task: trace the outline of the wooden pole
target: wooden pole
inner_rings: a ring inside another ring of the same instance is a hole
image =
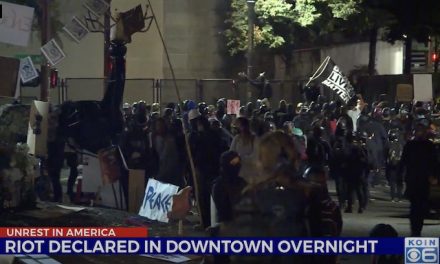
[[[109,49],[110,49],[110,21],[111,11],[110,11],[105,13],[104,18],[104,50],[103,48],[104,55],[103,53],[104,59],[103,71],[104,85],[104,94],[107,87],[106,82],[109,77],[110,73],[110,63],[111,61]],[[106,0],[109,5],[110,7],[111,5],[111,0]],[[111,6],[110,9],[111,10]]]
[[[51,37],[49,9],[49,4],[48,0],[39,0],[39,6],[41,10],[40,26],[41,32],[41,47],[49,41]],[[40,100],[47,102],[48,98],[49,84],[49,73],[50,69],[49,66],[44,59],[41,65],[41,71],[40,94]]]
[[[194,163],[189,142],[189,138],[186,132],[185,122],[183,122],[183,132],[185,140],[186,149],[191,169],[194,186],[196,200],[199,213],[199,219],[202,227],[204,226],[203,219],[201,215],[200,198],[200,193],[198,176],[196,172]],[[152,13],[153,19],[157,28],[164,50],[167,60],[169,64],[170,70],[172,77],[175,90],[179,103],[183,106],[183,101],[181,97],[180,92],[178,88],[176,79],[175,74],[173,68],[171,64],[170,57],[161,31],[150,0],[147,0]]]

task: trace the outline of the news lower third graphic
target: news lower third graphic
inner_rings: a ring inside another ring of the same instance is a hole
[[[405,238],[405,264],[424,264],[439,263],[439,238],[413,238]]]
[[[250,238],[227,237],[218,238],[196,237],[148,237],[148,227],[142,227],[8,227],[0,227],[0,254],[8,254],[12,255],[23,254],[75,254],[79,255],[88,254],[130,254],[171,255],[175,254],[206,255],[294,255],[298,254],[323,255],[395,255],[402,256],[407,264],[428,264],[439,263],[439,238],[417,238],[413,237],[405,238],[401,237],[389,238],[356,237],[324,238],[299,238],[295,237],[275,238]]]

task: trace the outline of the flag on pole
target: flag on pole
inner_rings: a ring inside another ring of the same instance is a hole
[[[350,83],[348,79],[341,71],[338,66],[334,63],[332,59],[328,56],[323,62],[318,69],[311,78],[308,84],[313,81],[321,84],[329,88],[335,92],[346,104],[355,96],[355,92],[353,87]]]

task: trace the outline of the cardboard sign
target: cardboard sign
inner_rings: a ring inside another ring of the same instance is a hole
[[[157,221],[168,223],[169,219],[168,214],[172,209],[173,200],[173,196],[177,193],[179,187],[171,184],[167,184],[153,179],[149,179],[148,184],[145,190],[145,194],[143,202],[139,211],[139,215],[146,217],[152,220],[159,220]]]
[[[104,185],[114,183],[119,180],[121,172],[121,166],[122,166],[121,162],[120,153],[118,147],[109,147],[111,148],[100,150],[98,153],[98,157],[100,164],[101,174]]]
[[[40,101],[34,101],[31,107],[28,129],[27,140],[27,144],[29,147],[29,153],[38,156],[45,157],[47,154],[47,146],[48,130],[49,108],[49,103]]]
[[[411,102],[413,99],[413,86],[410,84],[397,84],[396,91],[396,100],[399,102]]]
[[[428,102],[433,100],[432,78],[432,74],[414,74],[413,76],[414,88],[414,100],[417,101]]]
[[[129,183],[128,192],[129,198],[129,206],[128,210],[133,213],[138,212],[141,206],[143,199],[145,191],[145,171],[143,170],[129,170]]]
[[[20,75],[19,72],[20,64],[20,60],[14,58],[0,57],[0,83],[1,81],[0,90],[0,96],[13,97],[19,84]]]
[[[240,104],[240,100],[227,100],[227,114],[239,115]]]
[[[86,150],[83,159],[83,170],[82,191],[86,193],[96,193],[98,199],[97,203],[104,206],[114,208],[125,210],[126,205],[123,193],[120,185],[119,180],[111,184],[103,184],[102,179],[101,172],[101,168],[99,159],[92,154],[88,155]]]
[[[27,6],[14,4],[2,1],[0,1],[0,6],[2,6],[2,18],[0,18],[0,42],[26,47],[29,41],[32,28],[34,10],[35,9]]]

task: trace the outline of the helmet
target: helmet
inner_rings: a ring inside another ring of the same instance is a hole
[[[385,107],[384,109],[383,107],[382,113],[382,117],[385,119],[387,119],[391,117],[391,109],[389,107]]]
[[[160,112],[160,107],[159,103],[153,103],[152,106],[152,110],[151,108],[152,112]]]
[[[382,118],[383,116],[383,109],[380,107],[376,106],[374,109],[373,113],[373,117],[376,118]]]
[[[207,104],[204,102],[200,102],[198,105],[198,109],[201,114],[204,115],[208,114]]]
[[[311,166],[306,169],[303,175],[303,178],[314,182],[318,180],[318,178],[322,177],[324,177],[320,179],[325,179],[325,171],[323,166]]]
[[[123,105],[123,109],[129,109],[130,108],[130,104],[128,103],[124,103]]]
[[[187,103],[186,108],[187,106],[187,111],[189,111],[196,108],[197,107],[195,102],[191,100],[188,100]]]

